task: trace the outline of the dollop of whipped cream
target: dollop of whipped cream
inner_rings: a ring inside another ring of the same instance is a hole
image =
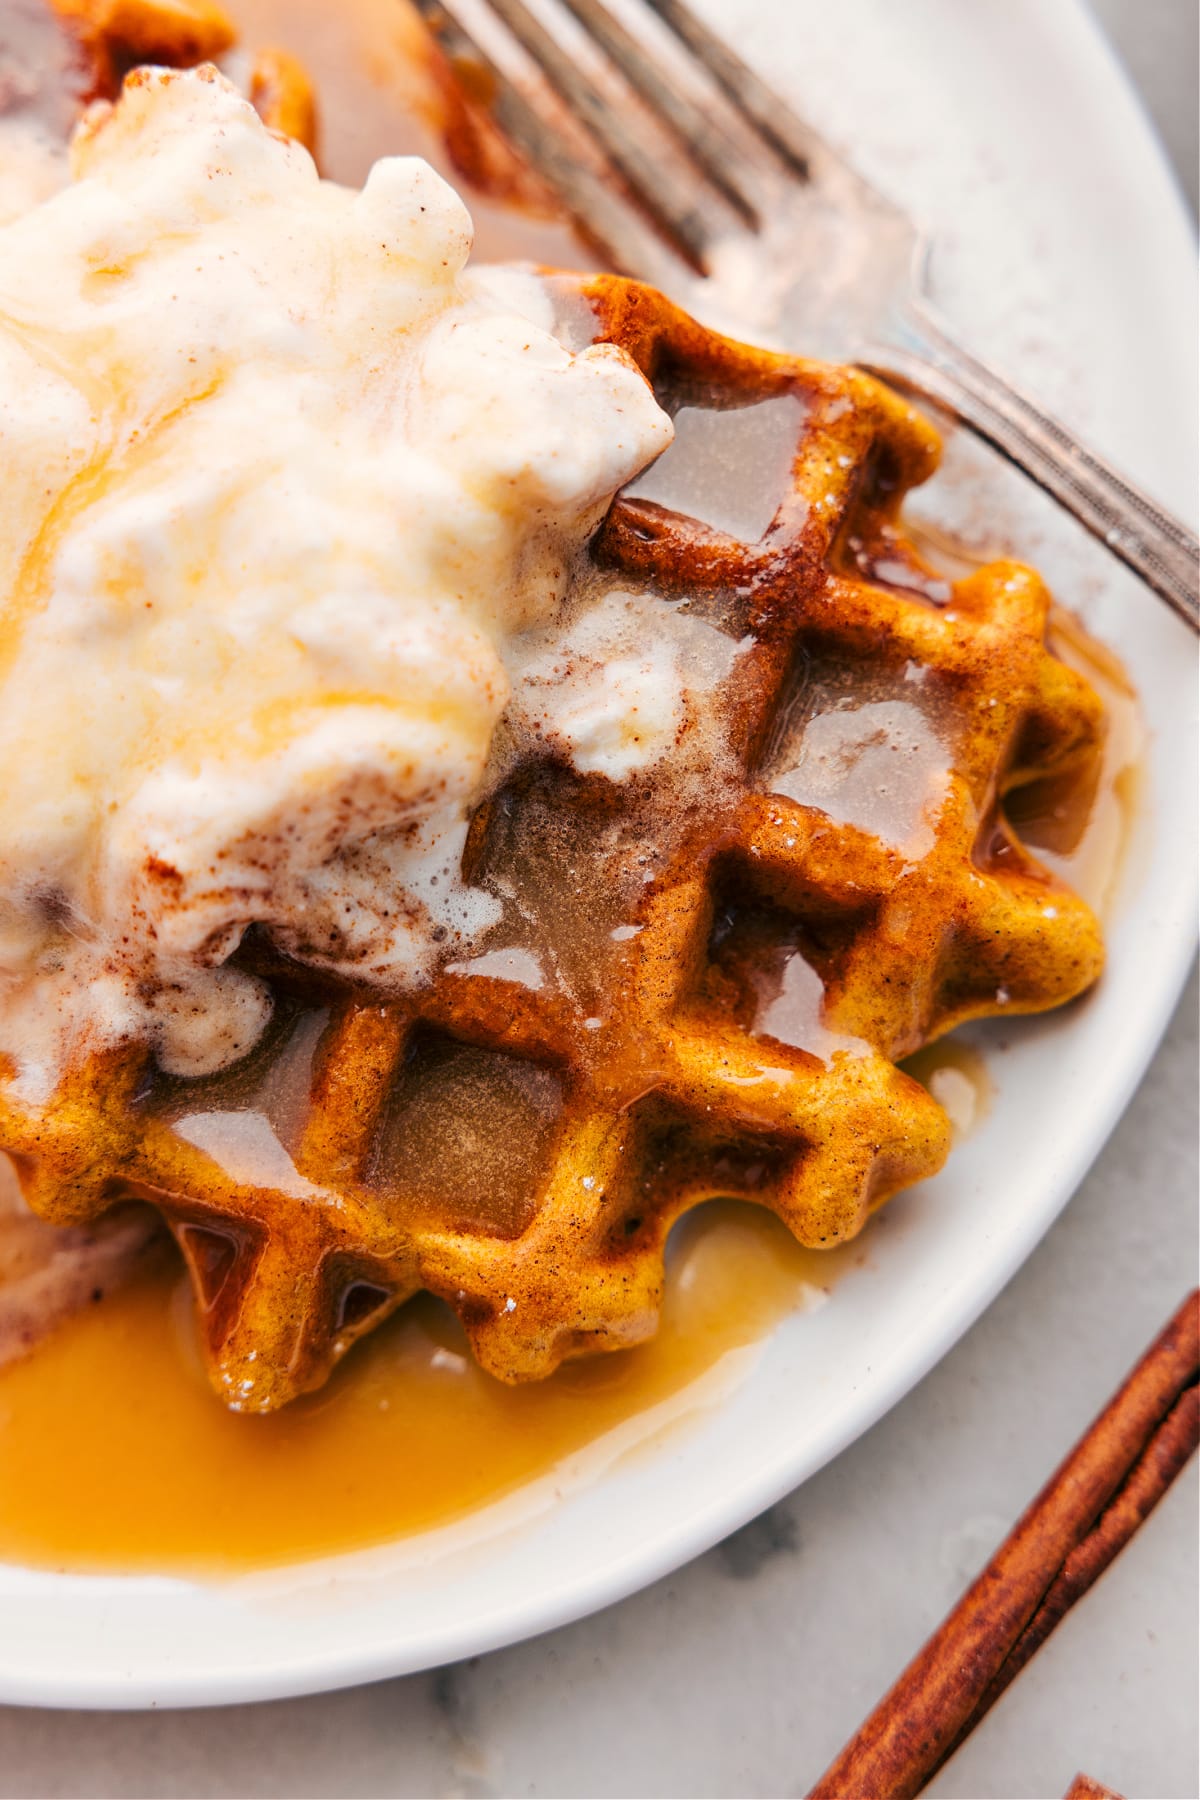
[[[263,985],[227,964],[249,923],[262,922],[291,954],[419,982],[446,939],[488,924],[491,898],[463,887],[458,873],[468,806],[480,789],[495,727],[509,699],[512,644],[554,626],[576,561],[616,490],[668,445],[672,426],[632,361],[609,345],[569,352],[555,337],[550,299],[532,274],[466,270],[472,224],[454,192],[420,159],[383,159],[358,193],[321,180],[305,150],[268,131],[230,84],[209,69],[135,71],[116,106],[95,107],[75,134],[72,186],[0,229],[0,1041],[28,1086],[45,1086],[83,1036],[149,1037],[166,1069],[193,1075],[234,1061],[262,1032],[271,1002]]]

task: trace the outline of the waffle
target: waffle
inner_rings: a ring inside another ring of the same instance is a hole
[[[71,1070],[46,1105],[27,1107],[0,1081],[0,1142],[16,1159],[30,1206],[48,1220],[77,1225],[128,1196],[155,1202],[178,1239],[195,1285],[213,1383],[232,1408],[267,1411],[319,1385],[351,1344],[415,1291],[428,1288],[457,1311],[481,1365],[508,1382],[545,1376],[564,1359],[634,1344],[655,1331],[667,1234],[682,1212],[715,1195],[769,1207],[806,1246],[834,1246],[858,1233],[872,1207],[940,1168],[949,1147],[945,1114],[896,1061],[965,1020],[1046,1009],[1074,997],[1098,975],[1103,951],[1095,918],[1026,852],[1005,819],[1004,794],[1094,755],[1104,724],[1094,692],[1045,648],[1048,593],[1031,569],[1000,561],[951,584],[921,558],[898,521],[903,495],[936,468],[938,436],[904,401],[860,373],[749,349],[707,332],[650,289],[615,278],[554,278],[564,330],[620,345],[640,366],[680,428],[674,449],[611,506],[577,582],[622,590],[714,625],[733,646],[702,726],[685,724],[664,763],[620,785],[577,773],[552,747],[510,758],[472,820],[463,873],[504,900],[503,920],[415,993],[354,987],[283,956],[255,929],[239,954],[275,987],[276,1015],[265,1039],[238,1069],[188,1082],[166,1078],[136,1049],[96,1053]],[[728,464],[709,513],[748,512],[744,534],[669,509],[660,496]],[[849,775],[831,723],[868,739]]]

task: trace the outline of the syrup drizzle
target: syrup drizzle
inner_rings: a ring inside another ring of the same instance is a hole
[[[765,535],[790,485],[793,460],[803,421],[803,405],[795,394],[783,394],[747,405],[722,408],[690,404],[671,406],[676,436],[666,451],[625,489],[627,497],[650,501],[746,543],[755,543]]]
[[[918,858],[928,852],[934,841],[932,823],[946,790],[953,761],[953,745],[947,741],[938,700],[936,676],[912,663],[874,672],[867,690],[851,669],[809,660],[800,664],[768,758],[763,784],[770,790],[818,809],[838,822],[858,827]]]

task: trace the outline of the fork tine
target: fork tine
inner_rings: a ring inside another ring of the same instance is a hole
[[[665,245],[660,234],[566,143],[559,125],[546,119],[442,0],[412,0],[433,39],[450,63],[474,64],[486,71],[492,91],[490,109],[498,129],[559,193],[571,214],[586,227],[617,266],[671,292],[685,286],[684,267]]]
[[[694,268],[703,274],[712,233],[710,223],[696,205],[691,185],[684,183],[654,145],[582,74],[571,57],[521,0],[488,0],[488,4],[542,71],[543,75],[627,182],[639,204],[656,219]]]
[[[754,71],[693,13],[684,0],[643,0],[668,27],[799,177],[811,179],[816,164],[829,161],[830,153],[820,138],[760,79]]]
[[[713,183],[748,223],[757,224],[761,216],[755,197],[757,183],[744,155],[719,128],[711,112],[699,105],[672,79],[668,71],[599,0],[561,0],[567,9],[671,130]]]

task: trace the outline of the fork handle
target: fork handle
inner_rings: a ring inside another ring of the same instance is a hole
[[[941,407],[1001,453],[1053,497],[1191,625],[1200,632],[1200,547],[1194,534],[1078,440],[1073,433],[950,337],[930,307],[916,302],[907,313],[895,343],[871,348],[855,360],[887,383]]]

